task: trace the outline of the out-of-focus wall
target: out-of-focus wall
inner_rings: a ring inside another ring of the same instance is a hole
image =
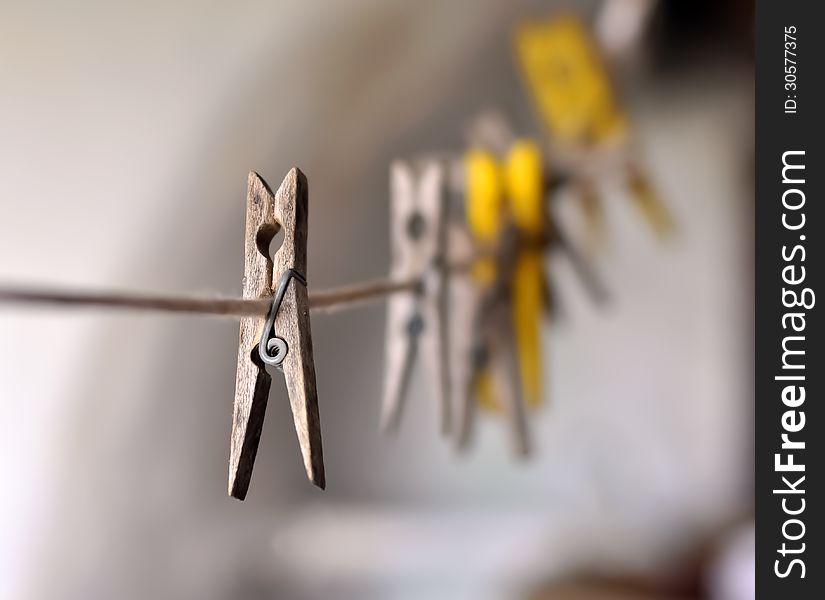
[[[750,86],[746,75],[724,65],[663,81],[641,79],[627,92],[650,170],[676,215],[681,229],[673,243],[657,246],[614,184],[605,185],[614,248],[599,267],[615,301],[603,312],[590,305],[563,260],[551,260],[568,318],[546,331],[548,406],[533,421],[539,456],[526,466],[512,462],[503,426],[484,421],[474,454],[457,460],[436,433],[425,386],[416,379],[399,439],[382,439],[376,431],[382,366],[383,312],[381,305],[312,320],[328,477],[328,492],[320,493],[304,481],[284,389],[275,382],[249,499],[243,505],[224,496],[237,330],[236,322],[187,317],[0,312],[0,459],[5,480],[0,502],[0,595],[79,598],[178,597],[497,597],[510,586],[591,564],[645,569],[702,530],[711,530],[747,506],[750,465],[746,447],[750,310],[748,176],[741,158],[749,137]],[[9,280],[170,291],[239,292],[246,173],[255,168],[274,186],[293,164],[307,172],[310,184],[310,284],[320,288],[382,274],[387,270],[387,169],[390,158],[431,149],[461,149],[465,120],[489,105],[505,108],[525,132],[535,127],[508,53],[508,29],[521,14],[550,10],[527,2],[395,3],[362,0],[346,3],[143,3],[131,7],[95,2],[4,7],[0,27],[0,278]],[[568,203],[561,214],[571,227],[577,226]]]

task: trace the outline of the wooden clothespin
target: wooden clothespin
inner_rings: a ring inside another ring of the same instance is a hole
[[[511,308],[512,304],[511,283],[516,248],[514,244],[514,229],[507,214],[500,167],[492,153],[481,149],[468,152],[465,158],[465,207],[467,227],[482,255],[474,261],[470,275],[475,287],[475,297],[464,296],[465,322],[470,325],[469,358],[465,355],[471,362],[469,369],[459,374],[469,380],[459,380],[454,383],[458,386],[456,402],[459,408],[458,447],[463,448],[469,443],[476,402],[486,405],[499,407],[504,411],[513,430],[515,451],[519,455],[527,455],[530,448],[523,397],[519,379]]]
[[[441,431],[447,433],[452,422],[448,393],[445,308],[445,282],[444,263],[445,241],[444,217],[446,190],[446,165],[438,159],[426,159],[415,165],[400,160],[393,162],[390,173],[391,187],[390,227],[392,256],[391,278],[399,280],[422,277],[421,287],[410,294],[395,294],[388,301],[385,350],[386,356],[381,421],[382,430],[392,430],[398,427],[409,378],[416,354],[420,353],[423,365],[431,384]]]
[[[307,476],[317,487],[325,488],[325,478],[310,324],[308,295],[306,286],[308,218],[308,191],[306,177],[295,167],[288,174],[274,196],[263,180],[254,172],[249,174],[247,201],[243,299],[274,298],[267,317],[244,317],[241,321],[230,457],[229,495],[242,500],[246,497],[261,434],[271,381],[266,365],[274,366],[283,372]],[[269,254],[269,244],[281,227],[284,231],[283,243],[272,258]]]
[[[451,309],[449,323],[450,387],[451,403],[455,412],[455,436],[456,446],[460,449],[466,448],[469,443],[474,423],[476,395],[475,385],[479,359],[479,343],[476,332],[481,313],[482,291],[475,281],[471,273],[457,273],[450,277],[448,287],[448,296]],[[465,222],[453,219],[448,222],[448,258],[449,262],[464,263],[471,260],[476,251],[476,246]]]

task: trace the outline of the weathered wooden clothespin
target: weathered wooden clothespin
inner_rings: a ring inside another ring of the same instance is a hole
[[[274,366],[283,372],[307,476],[317,487],[325,488],[325,478],[310,324],[308,294],[306,286],[308,218],[308,191],[306,177],[295,167],[288,174],[274,196],[263,180],[254,172],[249,175],[247,199],[243,299],[274,298],[267,316],[244,317],[241,321],[230,457],[229,495],[242,500],[246,497],[261,434],[271,381],[266,365]],[[283,243],[272,258],[269,254],[269,244],[280,229],[284,230]]]
[[[399,160],[392,164],[390,173],[391,185],[390,229],[392,256],[391,278],[399,280],[421,277],[421,285],[413,293],[393,295],[388,301],[385,352],[385,373],[381,420],[382,431],[398,428],[410,374],[416,355],[420,354],[432,391],[438,413],[439,426],[442,432],[448,432],[451,425],[451,413],[448,392],[445,308],[445,280],[444,265],[445,239],[444,218],[446,191],[446,166],[440,159],[425,159],[415,165]]]

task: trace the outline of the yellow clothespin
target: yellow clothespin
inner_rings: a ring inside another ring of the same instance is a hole
[[[514,42],[516,55],[527,89],[547,130],[563,151],[586,148],[626,146],[629,138],[629,121],[618,101],[613,86],[593,37],[579,18],[565,13],[546,20],[526,23],[516,30]],[[664,237],[673,231],[673,223],[669,213],[650,181],[637,166],[630,166],[627,182],[628,191],[645,219],[657,235]],[[594,187],[585,183],[581,188],[584,211],[592,247],[601,242],[604,232],[600,218],[602,212]]]
[[[491,149],[504,160],[500,163],[497,158],[487,177],[497,181],[489,188],[500,196],[503,203],[503,220],[510,223],[518,240],[510,275],[510,291],[511,309],[522,393],[528,406],[537,407],[543,399],[542,379],[541,326],[544,311],[548,305],[549,288],[544,271],[544,243],[547,239],[549,222],[546,216],[546,191],[548,187],[543,157],[538,144],[530,140],[516,138],[505,116],[497,111],[485,111],[472,124],[469,131],[471,141]],[[496,404],[485,394],[481,405],[490,408]]]
[[[513,264],[512,231],[506,211],[504,181],[499,163],[492,154],[484,150],[476,149],[465,154],[465,208],[468,228],[482,252],[489,253],[476,259],[472,266],[471,275],[475,284],[482,290],[480,299],[472,305],[476,311],[475,321],[474,366],[471,386],[464,390],[458,441],[460,446],[467,444],[473,408],[472,396],[476,396],[481,406],[499,406],[504,410],[513,429],[515,449],[520,456],[530,452],[524,404],[517,374],[518,370],[511,309],[511,281]]]
[[[392,258],[391,276],[396,280],[404,280],[424,275],[422,287],[411,294],[395,294],[388,301],[385,352],[385,373],[381,425],[384,430],[397,428],[410,372],[418,350],[430,382],[437,409],[440,429],[444,434],[450,430],[451,416],[447,385],[446,321],[444,317],[446,285],[443,267],[445,248],[444,211],[446,204],[446,167],[439,159],[425,159],[416,167],[404,161],[395,161],[391,167],[391,197],[390,223]]]
[[[541,117],[548,130],[559,143],[566,146],[608,142],[623,142],[627,132],[627,120],[617,103],[612,85],[595,44],[581,20],[573,14],[564,13],[546,20],[529,22],[517,28],[515,36],[515,49],[526,85]]]
[[[587,263],[579,254],[560,229],[550,218],[547,209],[547,192],[549,186],[546,166],[537,142],[526,139],[516,139],[510,132],[503,117],[488,113],[475,128],[477,138],[495,137],[495,145],[506,149],[503,163],[498,163],[489,153],[484,164],[475,167],[479,175],[475,181],[468,176],[468,206],[476,203],[479,211],[489,219],[491,215],[498,214],[503,221],[511,224],[517,242],[509,275],[509,294],[520,378],[521,392],[529,408],[539,406],[543,399],[542,323],[545,312],[549,307],[550,288],[545,276],[544,253],[553,246],[563,251],[595,301],[600,302],[607,298],[607,294]],[[487,408],[500,408],[490,386],[482,384],[480,394],[481,406]],[[482,211],[485,206],[495,203],[483,199],[492,194],[504,201],[497,213]],[[488,222],[477,217],[469,223],[472,231],[483,231],[482,225]]]
[[[520,233],[521,244],[516,259],[512,280],[512,312],[521,380],[521,388],[528,406],[535,407],[541,403],[543,397],[542,374],[541,328],[546,300],[544,266],[544,240],[547,235],[548,221],[545,212],[545,172],[540,150],[536,143],[524,139],[516,141],[511,145],[504,162],[505,194],[513,221]]]
[[[247,493],[261,433],[271,380],[266,365],[278,368],[283,372],[307,476],[317,487],[325,488],[325,476],[310,325],[308,294],[306,289],[308,193],[306,177],[297,169],[291,169],[274,196],[257,173],[250,173],[247,200],[243,299],[274,298],[267,317],[245,317],[241,321],[230,457],[229,494],[243,501]],[[280,229],[284,230],[283,243],[273,257],[269,256],[269,243]]]

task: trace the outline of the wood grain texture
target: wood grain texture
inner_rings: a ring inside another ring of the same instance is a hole
[[[307,476],[318,488],[325,489],[325,476],[310,321],[310,311],[307,287],[292,278],[275,321],[275,330],[287,343],[289,350],[282,366],[297,434]],[[276,283],[283,273],[292,268],[307,277],[308,213],[308,187],[306,176],[294,167],[287,175],[275,196],[275,218],[285,230],[284,242],[274,257],[273,279]]]
[[[250,173],[248,183],[243,292],[243,299],[270,298],[282,274],[291,268],[306,276],[308,199],[306,178],[298,169],[292,169],[274,196],[265,183],[256,173]],[[288,352],[282,366],[304,463],[309,479],[321,488],[325,486],[323,459],[309,316],[309,305],[306,287],[293,277],[275,320],[275,331],[288,344]],[[263,316],[246,317],[241,320],[230,457],[229,495],[243,500],[248,490],[262,428],[271,379],[258,355],[257,348],[265,321]],[[284,242],[273,258],[269,258],[269,243],[282,226],[284,230]]]

